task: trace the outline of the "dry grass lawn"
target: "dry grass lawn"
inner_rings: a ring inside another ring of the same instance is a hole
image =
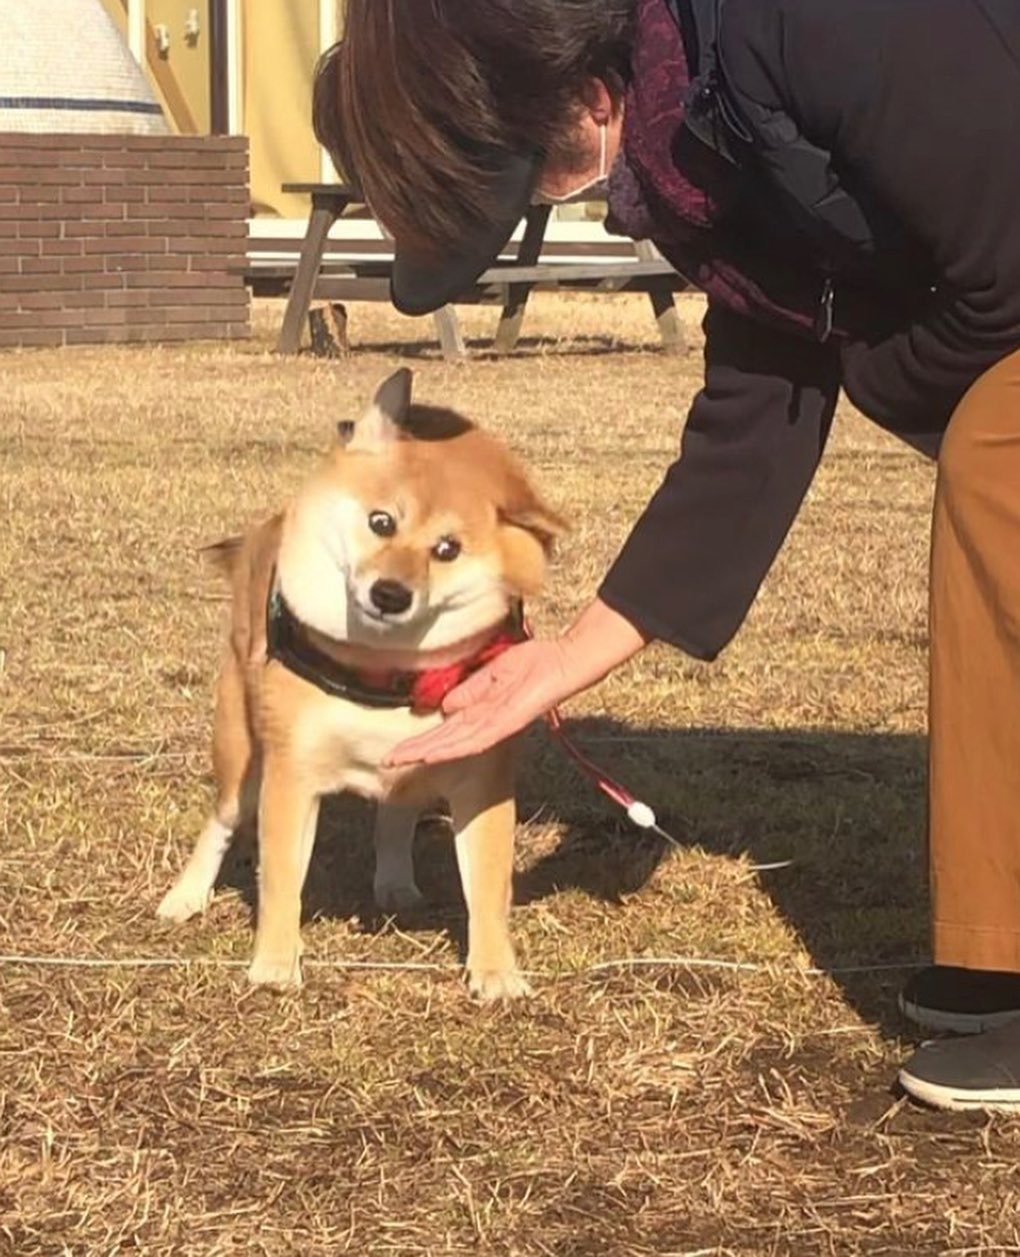
[[[0,1253],[15,1255],[402,1255],[959,1254],[1020,1252],[1020,1124],[1003,1118],[929,1115],[889,1091],[897,1064],[916,1040],[894,1011],[897,986],[927,950],[922,855],[926,557],[931,468],[845,411],[809,501],[741,636],[713,667],[657,647],[570,708],[579,741],[653,804],[683,847],[672,852],[634,833],[537,732],[520,787],[519,873],[513,926],[537,997],[512,1009],[475,1009],[457,980],[463,914],[449,838],[437,821],[422,827],[415,855],[433,907],[416,922],[380,921],[372,908],[367,809],[342,799],[326,812],[307,889],[307,987],[294,997],[244,989],[242,965],[251,947],[252,854],[239,849],[207,916],[182,928],[161,927],[153,910],[193,840],[210,799],[207,746],[223,599],[196,550],[280,502],[313,464],[339,416],[352,416],[397,360],[415,364],[419,397],[456,406],[500,432],[530,461],[551,498],[576,520],[535,620],[549,630],[582,605],[671,458],[699,373],[697,300],[686,301],[693,350],[687,358],[663,357],[642,299],[536,298],[519,352],[499,361],[478,340],[468,365],[445,365],[418,325],[379,307],[351,307],[355,356],[339,363],[269,354],[281,307],[262,306],[248,346],[11,353],[0,356],[0,579],[0,952]],[[465,312],[472,337],[492,330],[492,310]]]

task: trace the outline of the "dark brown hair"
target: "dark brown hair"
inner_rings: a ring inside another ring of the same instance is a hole
[[[344,37],[323,56],[316,70],[313,105],[314,132],[344,176],[359,186],[379,219],[397,236],[420,247],[450,248],[470,225],[490,214],[484,183],[485,153],[494,149],[533,150],[569,169],[573,155],[568,138],[589,78],[601,78],[615,99],[620,98],[628,68],[634,0],[347,0]]]

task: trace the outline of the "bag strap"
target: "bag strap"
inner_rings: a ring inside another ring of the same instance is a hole
[[[696,46],[690,67],[692,81],[705,76],[714,66],[716,37],[717,37],[722,0],[665,0],[668,9],[683,37],[693,34]]]
[[[869,251],[874,245],[872,219],[879,217],[876,206],[866,216],[859,199],[845,192],[832,172],[830,155],[799,134],[785,115],[764,111],[745,122],[730,101],[719,62],[717,42],[724,0],[664,0],[688,46],[693,35],[695,45],[684,125],[698,140],[732,166],[742,170],[753,164],[762,167],[792,216],[825,253],[833,257]]]
[[[717,39],[724,0],[666,0],[667,7],[677,26],[688,50],[694,45],[689,61],[691,83],[687,94],[684,125],[697,139],[735,168],[742,164],[742,149],[751,143],[752,138],[728,101],[722,87],[718,64]]]

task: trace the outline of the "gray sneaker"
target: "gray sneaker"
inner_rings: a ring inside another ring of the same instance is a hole
[[[983,1033],[964,1037],[932,1041],[921,1046],[899,1072],[899,1081],[904,1090],[912,1097],[934,1107],[947,1110],[982,1110],[1020,1112],[1020,1020],[1015,1020]]]

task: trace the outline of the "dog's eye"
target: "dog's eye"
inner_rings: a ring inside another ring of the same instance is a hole
[[[439,561],[450,562],[456,559],[462,551],[461,542],[456,538],[447,536],[440,539],[432,549],[432,555]]]
[[[396,520],[388,512],[377,510],[371,512],[368,517],[369,528],[377,535],[383,537],[389,537],[394,535],[397,529]]]

